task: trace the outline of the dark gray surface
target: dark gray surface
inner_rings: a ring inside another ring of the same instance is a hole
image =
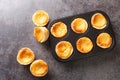
[[[120,78],[120,26],[120,0],[68,0],[0,0],[0,80],[52,80],[119,80]],[[104,11],[108,14],[111,20],[116,37],[116,42],[117,42],[115,47],[111,52],[105,53],[103,54],[105,55],[96,56],[69,63],[61,63],[55,60],[50,52],[50,49],[44,45],[39,43],[34,39],[33,34],[33,29],[35,25],[32,22],[31,18],[33,14],[36,10],[40,10],[41,9],[47,11],[50,16],[50,19],[53,20],[57,18],[61,18],[63,17],[86,12],[96,10],[96,9]],[[49,66],[49,72],[47,76],[43,78],[39,78],[33,77],[29,71],[29,66],[20,66],[16,60],[16,57],[18,50],[23,47],[28,47],[32,49],[35,53],[37,59],[41,58],[47,62]]]

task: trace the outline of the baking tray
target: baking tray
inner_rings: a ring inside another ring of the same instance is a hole
[[[110,20],[108,16],[105,12],[99,10],[88,12],[81,14],[79,14],[75,15],[62,18],[54,20],[53,21],[49,23],[48,27],[49,31],[50,29],[54,23],[59,22],[59,21],[65,23],[67,26],[68,31],[67,32],[66,36],[62,38],[55,38],[51,33],[49,39],[49,40],[52,53],[56,60],[64,62],[76,60],[83,58],[92,56],[97,55],[99,55],[103,53],[103,52],[107,52],[106,53],[111,50],[112,50],[115,45],[115,38],[114,34]],[[68,41],[72,44],[74,51],[73,49],[73,54],[67,59],[62,59],[57,56],[55,51],[55,47],[58,42],[60,42],[61,41]],[[76,48],[76,41],[81,37],[88,37],[92,40],[93,44],[93,48],[92,51],[91,51],[87,54],[80,53]],[[81,34],[78,34],[74,32],[73,31],[71,28],[71,22],[76,18],[83,18],[87,21],[88,25],[88,28],[86,32]],[[112,38],[112,43],[110,47],[106,49],[101,48],[97,46],[96,41],[97,36],[101,33],[103,32],[105,32],[109,33]],[[107,21],[107,24],[105,28],[100,30],[98,29],[93,28],[91,24],[91,17],[96,13],[100,13],[104,15]]]

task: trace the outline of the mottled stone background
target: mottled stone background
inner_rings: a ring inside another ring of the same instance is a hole
[[[120,0],[0,0],[0,80],[119,80],[120,78]],[[43,10],[47,11],[50,16],[51,21],[57,18],[61,18],[63,17],[72,15],[86,12],[96,10],[101,10],[106,12],[109,16],[111,20],[116,37],[116,42],[117,42],[115,47],[112,51],[108,53],[106,51],[103,55],[95,56],[91,57],[68,63],[62,63],[55,60],[52,55],[49,48],[44,45],[39,43],[34,39],[33,34],[33,29],[35,25],[32,22],[31,18],[34,12],[39,9],[43,9]],[[37,78],[31,75],[30,71],[29,70],[29,66],[22,66],[18,64],[16,60],[16,57],[18,50],[23,47],[28,47],[32,49],[35,53],[37,59],[41,58],[47,62],[49,66],[49,73],[43,78]]]

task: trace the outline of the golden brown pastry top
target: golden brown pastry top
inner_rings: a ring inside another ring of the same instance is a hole
[[[98,35],[97,40],[96,42],[99,47],[104,48],[109,48],[111,46],[112,42],[112,37],[107,33],[102,33]]]
[[[87,37],[82,37],[78,39],[76,43],[77,50],[82,53],[89,53],[93,48],[93,44],[91,40]]]
[[[70,42],[66,41],[61,41],[58,43],[57,44],[55,48],[56,53],[58,57],[62,59],[66,59],[70,57],[72,55],[73,51],[73,47]]]
[[[94,28],[98,29],[102,29],[106,27],[107,23],[107,21],[103,14],[99,13],[95,13],[92,17],[91,19],[91,23]]]
[[[36,26],[41,26],[41,27],[46,25],[47,24],[49,20],[49,16],[48,13],[43,10],[39,10],[34,13],[32,18],[33,22]]]
[[[38,42],[41,42],[43,38],[44,34],[40,28],[39,27],[35,27],[34,30],[34,36]]]
[[[29,48],[24,47],[26,48],[21,48],[18,53],[17,57],[17,61],[22,65],[27,65],[31,63],[34,59],[35,57],[33,51]]]
[[[41,43],[46,41],[47,40],[49,36],[49,32],[47,28],[45,27],[34,27],[34,34],[33,34],[36,40]]]
[[[48,66],[46,62],[42,60],[38,59],[39,60],[35,60],[30,66],[30,70],[32,74],[33,75],[37,77],[42,77],[46,75],[48,71]]]
[[[56,23],[52,25],[51,29],[51,33],[54,37],[59,38],[60,38],[64,37],[67,33],[67,26],[62,22],[56,22]]]
[[[88,26],[88,25],[85,19],[81,18],[77,18],[73,20],[71,24],[71,26],[72,30],[76,33],[83,33],[87,30]]]

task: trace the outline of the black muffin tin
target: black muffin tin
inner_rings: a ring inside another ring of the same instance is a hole
[[[66,36],[65,36],[62,38],[55,38],[51,33],[49,39],[49,40],[52,53],[55,58],[60,61],[64,62],[68,61],[75,60],[91,56],[95,55],[102,54],[103,50],[104,51],[108,52],[109,51],[114,47],[115,43],[115,38],[111,23],[110,24],[110,20],[108,16],[105,12],[97,10],[95,11],[93,11],[81,14],[71,16],[62,18],[61,19],[57,19],[51,22],[48,26],[49,30],[50,30],[53,24],[60,21],[61,22],[65,23],[67,26],[67,31],[68,29]],[[67,59],[62,59],[57,56],[55,51],[55,47],[58,42],[60,42],[61,41],[69,41],[72,45],[74,50],[73,51],[72,55]],[[84,54],[78,51],[76,47],[76,41],[80,38],[82,37],[88,37],[92,40],[93,44],[93,47],[92,52],[91,50],[88,54]],[[72,31],[74,30],[71,29],[71,25],[72,21],[76,18],[84,18],[87,22],[88,24],[88,28],[85,33],[79,34],[78,34]],[[97,47],[96,40],[97,36],[101,33],[103,32],[105,32],[109,33],[112,38],[112,43],[110,47],[106,49],[100,48],[98,45]],[[91,17],[96,13],[100,13],[104,15],[107,21],[107,24],[105,28],[98,30],[100,29],[96,29],[92,27],[91,22]]]

